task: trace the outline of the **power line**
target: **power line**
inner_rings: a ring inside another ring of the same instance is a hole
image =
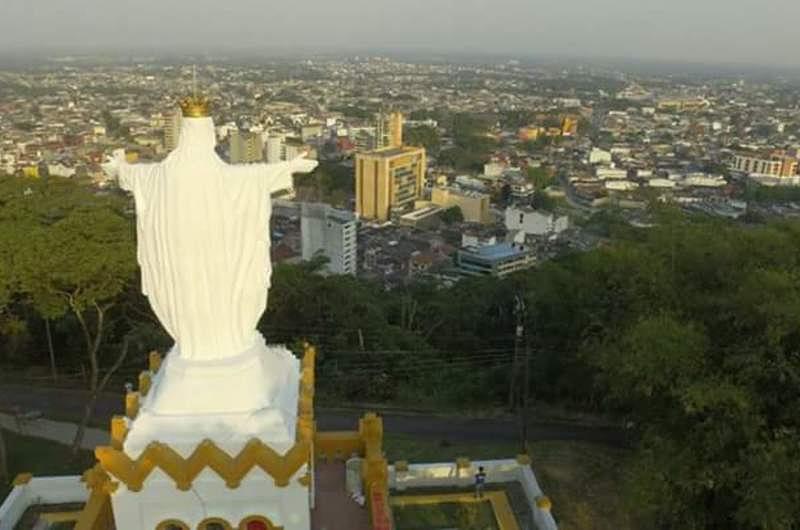
[[[511,358],[511,351],[482,354],[475,354],[455,356],[450,358],[434,356],[428,357],[408,356],[400,358],[386,357],[381,356],[374,358],[369,358],[349,357],[337,359],[333,358],[322,360],[317,362],[317,366],[327,366],[332,364],[347,365],[385,365],[408,364],[431,364],[446,363],[475,360],[500,359]]]
[[[344,371],[347,375],[360,376],[380,375],[384,374],[391,375],[404,375],[406,376],[419,375],[419,372],[433,368],[443,368],[440,366],[420,366],[418,367],[399,367],[391,370],[383,369],[368,369],[348,370]],[[493,361],[492,363],[470,362],[458,363],[446,366],[446,368],[457,369],[492,368],[501,368],[512,365],[512,360],[501,362]]]

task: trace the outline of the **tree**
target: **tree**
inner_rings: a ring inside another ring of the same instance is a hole
[[[447,128],[454,141],[455,146],[441,152],[438,159],[440,164],[450,166],[456,169],[469,170],[480,170],[489,157],[489,153],[497,144],[495,139],[487,135],[489,124],[483,119],[473,114],[465,113],[459,113],[451,117]]]
[[[17,182],[7,187],[18,192],[18,199],[4,202],[3,222],[12,223],[3,230],[25,234],[25,241],[15,249],[13,268],[18,276],[19,292],[44,319],[54,319],[71,314],[78,323],[89,367],[89,388],[91,395],[72,448],[77,452],[86,425],[91,418],[97,397],[127,354],[127,344],[103,375],[103,348],[110,327],[109,318],[127,284],[133,279],[136,268],[134,239],[132,221],[122,213],[127,202],[113,196],[98,196],[92,188],[66,181],[33,184],[23,189]]]
[[[485,162],[488,157],[480,153],[457,146],[441,151],[437,160],[439,164],[443,166],[448,166],[458,170],[479,170]]]
[[[106,128],[107,132],[110,137],[126,139],[130,138],[130,127],[122,124],[120,119],[116,117],[108,110],[104,110],[102,114],[102,118]]]
[[[527,175],[528,179],[534,186],[536,190],[542,190],[553,183],[553,176],[545,169],[541,167],[529,167],[527,170]]]
[[[592,122],[584,116],[581,116],[578,121],[578,130],[579,134],[587,135],[591,132],[592,126]]]
[[[445,223],[449,225],[451,224],[463,222],[464,220],[463,212],[459,206],[454,206],[443,211],[440,216],[441,220]]]
[[[17,321],[11,312],[11,303],[13,295],[16,290],[17,276],[14,266],[13,267],[16,249],[21,242],[19,237],[20,232],[8,222],[4,222],[0,218],[0,331],[3,334],[9,333]]]
[[[18,321],[10,315],[9,308],[11,299],[15,286],[14,270],[12,266],[14,249],[14,245],[9,243],[14,240],[14,233],[9,231],[9,224],[0,222],[0,334],[9,333]],[[0,483],[6,484],[9,478],[8,474],[7,451],[2,429],[0,429]]]
[[[534,208],[545,211],[553,211],[556,206],[556,201],[546,193],[542,191],[535,192],[531,201],[531,204]]]
[[[413,146],[424,147],[428,153],[437,153],[440,145],[439,133],[436,128],[424,125],[412,127],[407,127],[404,133],[404,143]]]
[[[505,208],[510,204],[512,196],[512,188],[510,184],[504,183],[501,187],[497,196],[497,201],[500,207]]]
[[[583,340],[583,357],[598,369],[597,380],[607,395],[607,405],[628,415],[641,435],[630,486],[634,508],[652,528],[700,528],[719,529],[794,528],[800,519],[799,421],[800,397],[794,389],[800,382],[800,362],[795,354],[800,345],[796,323],[800,318],[800,292],[794,267],[800,235],[796,225],[774,225],[758,229],[742,229],[730,224],[659,214],[662,225],[602,251],[597,257],[626,256],[629,272],[610,283],[605,270],[594,266],[594,281],[616,301],[617,311],[606,309],[596,324],[594,338]],[[620,269],[621,261],[608,270]]]
[[[502,128],[507,130],[510,129],[515,130],[525,126],[531,124],[535,121],[535,113],[529,110],[519,110],[515,111],[506,111],[500,112],[498,117]]]
[[[309,174],[299,175],[295,178],[295,186],[302,199],[328,203],[336,207],[346,208],[348,199],[352,197],[354,186],[354,177],[352,169],[346,167],[340,164],[329,162],[321,162],[317,168]]]

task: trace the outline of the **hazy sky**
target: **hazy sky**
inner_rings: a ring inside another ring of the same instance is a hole
[[[226,48],[254,47],[283,50],[294,47],[321,50],[418,50],[503,53],[527,55],[653,59],[701,62],[757,63],[800,66],[798,27],[800,19],[800,0],[349,0],[5,0],[0,0],[0,49],[23,49],[61,46],[87,48],[158,48],[167,51],[177,48],[208,52]]]

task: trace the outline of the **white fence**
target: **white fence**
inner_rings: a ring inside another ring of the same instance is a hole
[[[49,477],[33,478],[26,484],[15,486],[0,507],[0,530],[13,530],[19,520],[28,508],[34,505],[40,505],[70,503],[86,503],[89,493],[80,476],[65,476],[63,477]]]
[[[505,460],[488,460],[471,462],[468,467],[460,467],[455,463],[409,464],[406,470],[397,471],[394,465],[389,467],[389,486],[391,490],[402,491],[409,488],[432,487],[470,487],[474,482],[474,476],[479,467],[483,467],[486,474],[486,481],[490,483],[500,483],[517,482],[521,484],[530,507],[537,530],[557,530],[557,525],[548,507],[539,508],[539,502],[544,495],[530,466],[511,459]]]

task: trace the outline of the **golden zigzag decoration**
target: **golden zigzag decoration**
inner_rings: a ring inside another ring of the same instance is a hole
[[[236,488],[253,467],[257,466],[271,476],[278,487],[285,487],[302,466],[308,462],[310,457],[310,444],[306,441],[299,441],[284,455],[280,455],[259,440],[253,438],[236,457],[232,457],[209,440],[204,440],[186,459],[167,445],[157,442],[150,443],[137,459],[133,460],[122,451],[108,446],[96,447],[95,454],[103,469],[125,484],[129,490],[137,492],[142,489],[144,481],[157,466],[175,481],[177,488],[183,491],[189,490],[197,476],[207,467],[211,469],[224,479],[228,488]]]

